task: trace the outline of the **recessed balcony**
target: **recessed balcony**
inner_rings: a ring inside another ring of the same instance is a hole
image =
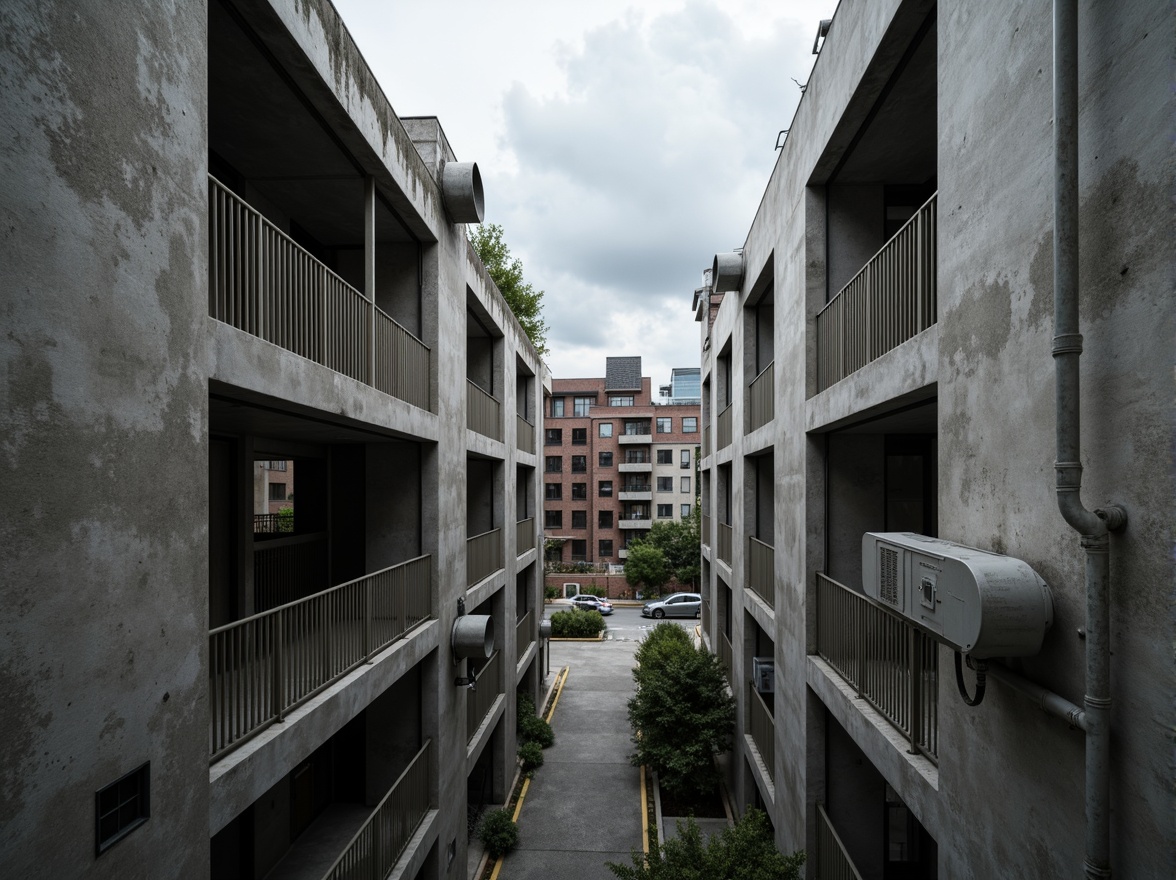
[[[623,530],[633,530],[640,529],[647,530],[652,527],[652,518],[648,518],[636,519],[622,518],[618,520],[618,527]]]
[[[633,462],[622,461],[618,466],[619,473],[651,473],[653,468],[652,462],[647,461]]]
[[[652,435],[649,431],[644,433],[623,433],[618,436],[618,442],[622,445],[648,445],[652,443]]]

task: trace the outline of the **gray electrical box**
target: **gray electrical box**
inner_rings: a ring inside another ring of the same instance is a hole
[[[769,657],[752,657],[752,676],[754,688],[760,693],[774,693],[774,659]]]
[[[979,658],[1026,656],[1037,654],[1053,619],[1052,597],[1046,584],[1025,561],[914,533],[865,533],[862,543],[863,591],[875,603],[901,615],[956,651]]]

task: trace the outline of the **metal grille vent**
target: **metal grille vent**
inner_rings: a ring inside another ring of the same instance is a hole
[[[899,603],[898,590],[898,554],[895,550],[880,546],[880,598],[884,601],[897,607]]]

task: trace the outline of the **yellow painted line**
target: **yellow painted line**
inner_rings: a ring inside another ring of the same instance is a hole
[[[648,857],[649,849],[648,818],[648,804],[646,782],[646,769],[643,764],[640,769],[641,792],[642,841],[644,854]]]
[[[566,683],[568,675],[570,671],[570,667],[564,667],[560,674],[563,677],[557,681],[556,689],[552,704],[545,719],[550,725],[556,707],[563,688]]]
[[[522,789],[520,791],[519,797],[511,820],[517,822],[520,814],[524,799],[529,788],[530,778],[529,778],[524,781]]]
[[[503,859],[499,858],[501,859],[496,860],[494,868],[492,872],[490,880],[498,880],[499,874],[503,863]]]

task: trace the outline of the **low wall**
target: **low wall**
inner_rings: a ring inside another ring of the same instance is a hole
[[[550,573],[545,575],[545,587],[555,587],[559,592],[559,597],[563,598],[563,583],[576,583],[580,585],[580,592],[586,592],[589,586],[602,588],[605,592],[605,597],[611,599],[637,599],[636,592],[628,583],[623,575],[613,575],[589,572],[590,573]],[[690,590],[690,586],[681,586],[676,579],[672,579],[658,591],[662,596],[682,590]],[[642,590],[642,598],[650,598],[651,594],[649,590]]]

